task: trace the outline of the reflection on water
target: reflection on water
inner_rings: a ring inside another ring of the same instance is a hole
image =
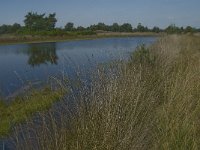
[[[57,54],[56,53],[56,44],[54,43],[49,43],[44,45],[42,44],[31,44],[29,45],[27,53],[29,57],[28,62],[28,64],[32,66],[32,67],[39,66],[42,64],[46,64],[50,63],[51,65],[56,64],[57,64],[58,58]]]
[[[21,44],[0,46],[0,95],[7,96],[20,89],[29,82],[47,81],[49,76],[57,76],[64,72],[69,78],[73,78],[77,72],[77,68],[82,71],[88,72],[83,76],[87,76],[89,75],[88,71],[92,70],[96,65],[114,60],[123,59],[128,59],[130,54],[138,45],[143,44],[150,44],[157,39],[154,37],[129,37],[125,38],[113,38],[92,40],[74,41],[68,42],[46,43],[25,44]]]

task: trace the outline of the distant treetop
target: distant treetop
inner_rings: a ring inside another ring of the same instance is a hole
[[[32,12],[28,12],[28,13],[25,17],[24,24],[25,22],[25,27],[30,30],[37,31],[49,31],[55,28],[55,27],[57,20],[55,17],[56,15],[55,13],[51,14],[49,14],[47,18],[45,15],[45,13],[41,14],[39,14]]]

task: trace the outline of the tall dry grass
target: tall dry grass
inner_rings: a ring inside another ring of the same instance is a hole
[[[154,149],[199,149],[200,139],[200,128],[199,124],[200,114],[200,38],[191,36],[180,36],[174,35],[161,38],[153,45],[149,49],[143,46],[139,47],[137,51],[133,53],[129,62],[122,62],[109,68],[101,68],[95,74],[94,79],[90,88],[83,88],[79,93],[72,96],[64,103],[58,106],[59,110],[43,114],[40,114],[39,119],[34,122],[29,122],[23,127],[17,127],[16,130],[15,148],[22,150],[34,149],[49,150],[111,150]],[[73,106],[69,107],[70,101],[74,101]]]
[[[154,145],[153,145],[155,149],[199,149],[200,140],[199,139],[200,134],[199,133],[200,98],[200,37],[186,37],[188,36],[181,37],[175,36],[170,39],[166,39],[170,44],[164,47],[160,46],[164,44],[162,44],[158,47],[161,51],[160,58],[160,73],[164,74],[162,83],[163,89],[163,97],[161,100],[162,104],[157,108],[156,117],[155,115],[156,120],[155,133]]]

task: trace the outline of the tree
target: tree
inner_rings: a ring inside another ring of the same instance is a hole
[[[51,30],[55,28],[55,23],[56,25],[57,19],[55,18],[56,14],[55,13],[51,14],[50,13],[48,17],[45,17],[45,13],[41,14],[39,14],[32,12],[28,12],[28,13],[25,17],[24,24],[25,22],[25,27],[30,30],[33,31],[47,31]]]
[[[148,32],[150,30],[146,27],[145,27],[140,23],[139,22],[136,30],[136,31],[141,32]]]
[[[16,32],[21,29],[21,25],[17,23],[14,23],[12,26],[12,30],[11,28],[12,32]]]
[[[54,14],[48,14],[50,15],[46,18],[45,18],[47,26],[47,30],[51,30],[55,29],[55,27],[57,20],[55,17],[56,15],[56,13],[52,13]]]
[[[90,25],[88,28],[88,30],[92,30],[93,31],[97,30],[97,26],[94,24],[95,25]]]
[[[5,34],[10,33],[11,29],[11,25],[5,25],[5,24],[1,26],[0,29],[0,34]]]
[[[181,33],[181,29],[174,24],[172,24],[168,26],[165,30],[168,34]]]
[[[128,23],[124,23],[122,26],[121,24],[120,31],[125,32],[132,32],[133,30],[132,25]]]
[[[156,26],[154,26],[152,30],[152,32],[159,33],[160,32],[160,28]]]
[[[36,13],[30,12],[25,16],[24,24],[25,23],[26,28],[30,29],[28,30],[32,30],[36,31],[39,30],[43,30],[47,27],[46,26],[45,22],[43,18],[44,18],[45,14],[42,14],[40,15]]]
[[[107,30],[107,26],[103,23],[101,23],[101,22],[97,24],[97,30],[101,30],[106,31]]]
[[[12,24],[14,25],[4,25],[0,26],[0,34],[4,34],[15,33],[19,30],[21,29],[21,25],[17,23]]]
[[[74,29],[74,23],[70,22],[68,22],[65,26],[65,30],[68,31],[73,31]]]
[[[185,33],[192,33],[196,30],[190,26],[187,26],[185,29]]]
[[[82,31],[86,30],[84,27],[80,26],[78,26],[77,29],[78,31]]]
[[[138,23],[137,30],[139,32],[144,32],[145,31],[145,27],[140,23]]]
[[[113,23],[113,25],[111,27],[111,31],[115,32],[119,32],[120,31],[120,27],[118,23]]]
[[[108,31],[109,30],[109,26],[108,26],[105,24],[101,22],[100,21],[97,25],[95,24],[90,26],[88,29],[94,31],[99,30]]]

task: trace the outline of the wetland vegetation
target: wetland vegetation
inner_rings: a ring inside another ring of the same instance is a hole
[[[34,123],[30,119],[25,126],[18,126],[14,129],[16,134],[23,134],[23,140],[16,136],[15,145],[17,149],[33,149],[36,147],[39,149],[71,149],[75,150],[102,149],[160,149],[199,149],[200,137],[199,133],[200,93],[200,36],[178,35],[163,36],[155,43],[149,47],[139,46],[135,52],[133,52],[129,61],[122,61],[109,68],[99,68],[94,75],[90,88],[83,86],[79,92],[68,100],[62,101],[60,108],[56,112],[51,109],[45,114],[49,115],[40,114],[40,122],[38,126],[34,126]],[[71,101],[75,102],[73,108],[69,107]],[[4,104],[1,104],[1,108],[5,108]]]

